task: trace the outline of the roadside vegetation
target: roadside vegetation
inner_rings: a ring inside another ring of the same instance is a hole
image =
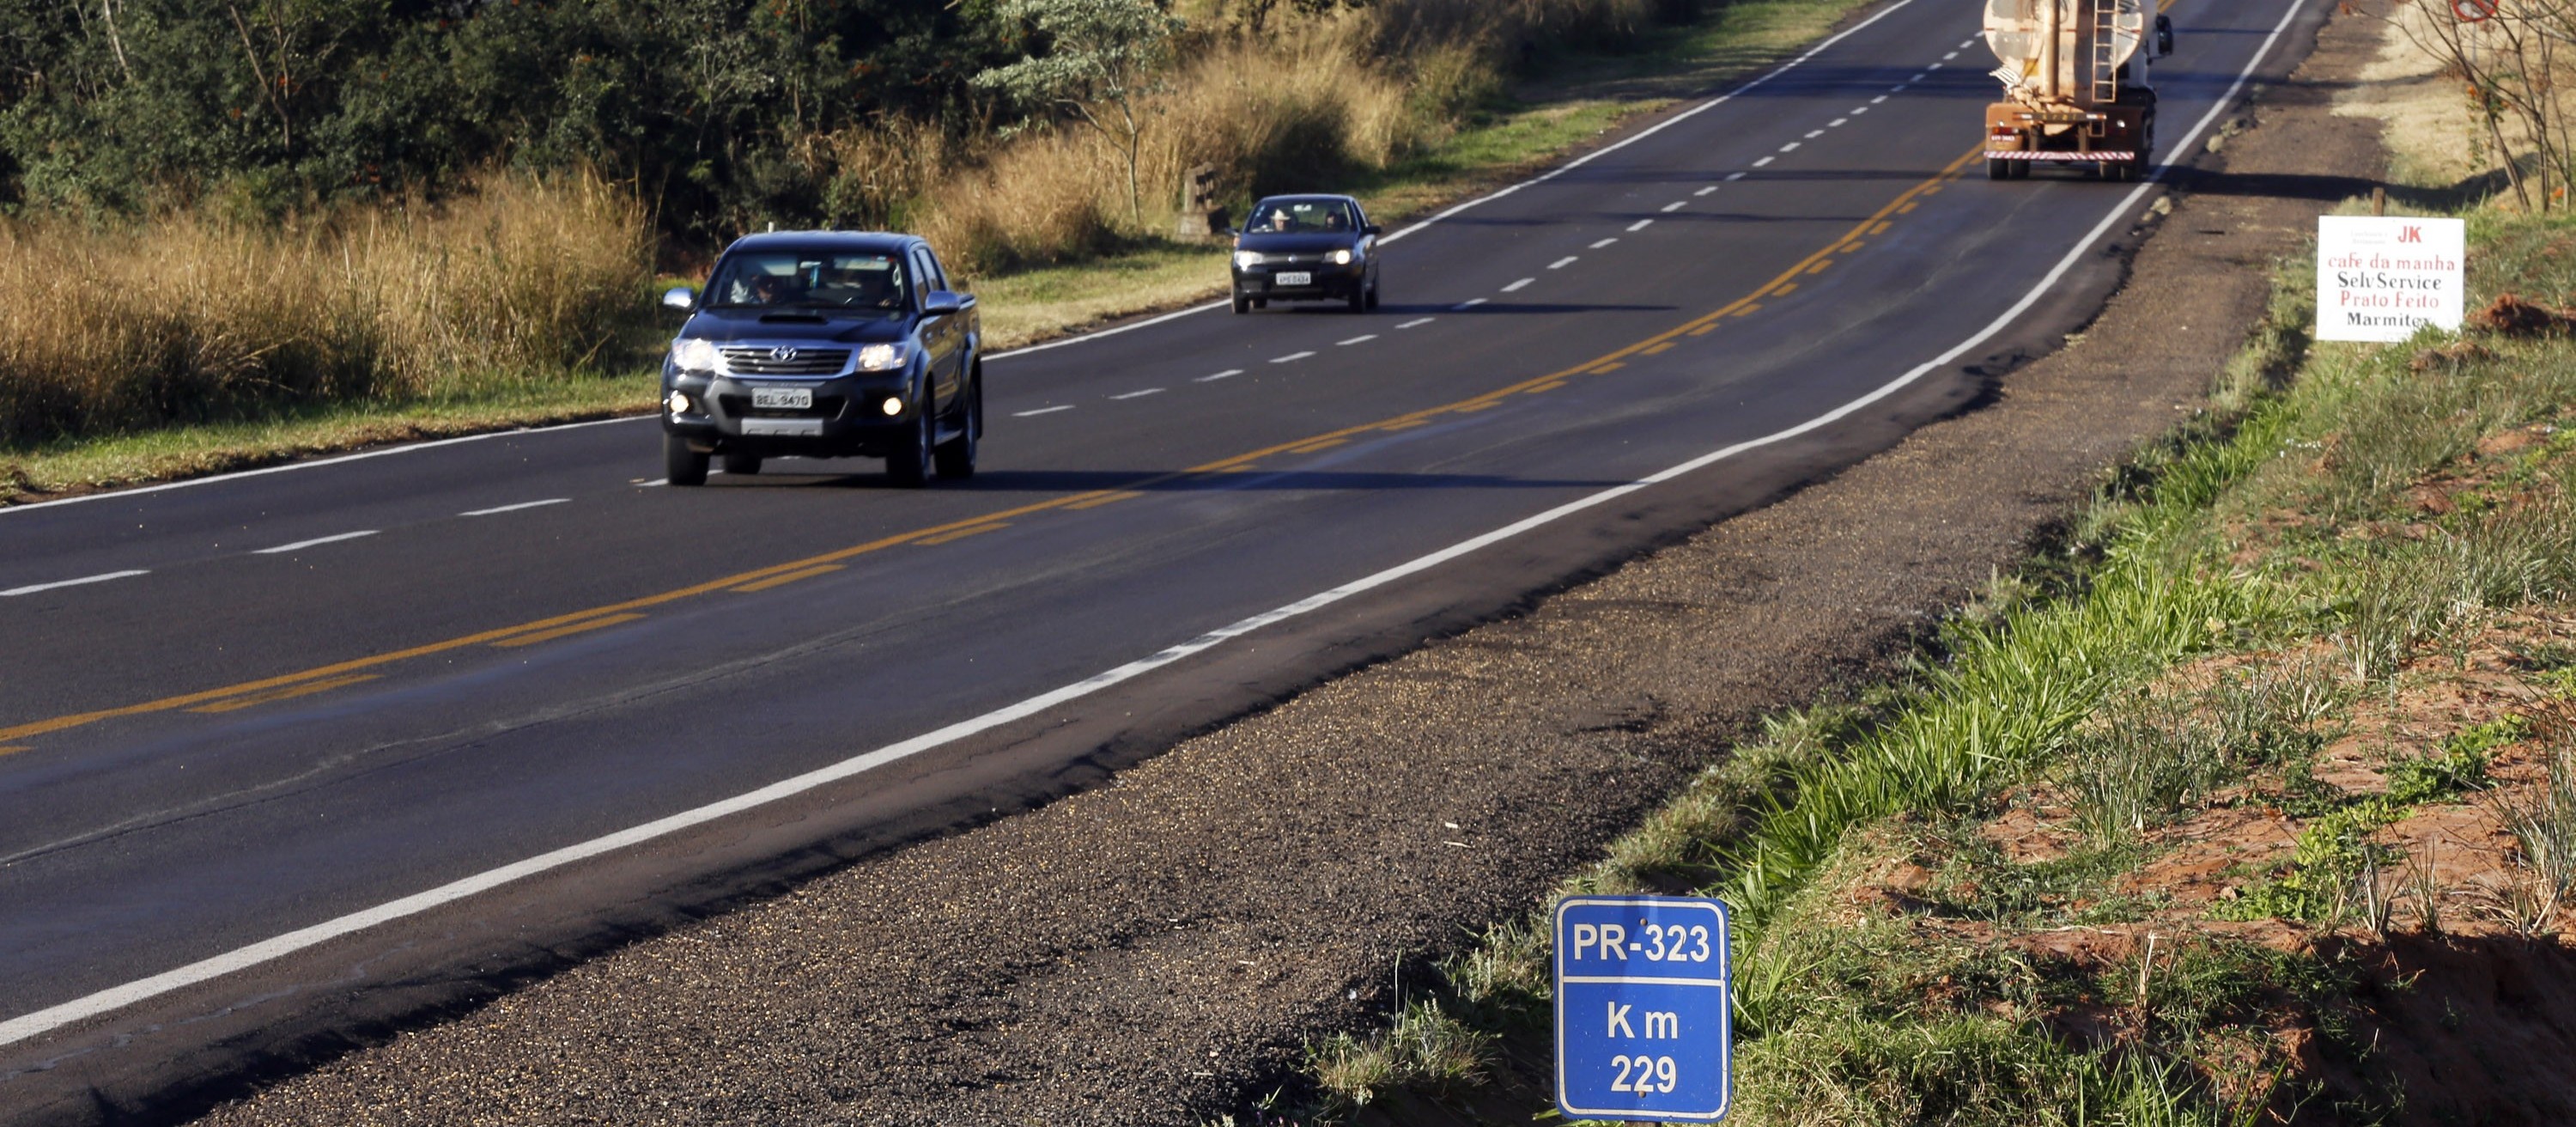
[[[253,465],[371,442],[649,410],[657,280],[692,273],[729,237],[773,225],[899,228],[926,233],[975,284],[993,343],[1005,348],[1113,317],[1202,298],[1223,284],[1221,246],[1171,237],[1185,171],[1212,169],[1216,204],[1237,214],[1258,193],[1355,189],[1384,217],[1401,218],[1538,165],[1633,114],[1771,61],[1826,29],[1858,0],[1291,0],[1017,0],[944,5],[903,0],[624,0],[578,5],[339,0],[73,5],[0,0],[0,273],[11,336],[0,348],[0,501]]]
[[[2198,419],[2113,472],[2067,529],[1947,622],[1902,678],[1769,719],[1763,739],[1732,749],[1660,812],[1551,894],[1645,892],[1720,896],[1734,910],[1738,1093],[1730,1121],[1766,1124],[2155,1124],[2545,1122],[2576,1116],[2564,1007],[2576,1003],[2576,494],[2576,229],[2560,209],[2534,215],[2499,176],[2475,180],[2503,197],[2466,202],[2474,315],[2468,331],[2387,347],[2311,343],[2313,279],[2304,259],[2279,264],[2273,307]],[[1548,1120],[1549,957],[1543,907],[1453,953],[1384,1030],[1309,1046],[1306,1078],[1236,1121],[1306,1124]]]

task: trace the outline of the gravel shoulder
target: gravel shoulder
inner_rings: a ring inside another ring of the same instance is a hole
[[[2130,282],[2070,348],[1997,379],[1979,407],[1917,431],[1889,452],[1528,609],[1302,693],[1037,811],[864,861],[782,896],[628,946],[439,1025],[368,1047],[207,1114],[209,1124],[542,1123],[1196,1124],[1240,1107],[1292,1075],[1305,1039],[1371,1022],[1393,998],[1399,966],[1525,908],[1760,716],[1874,672],[2084,496],[2104,468],[2190,411],[2265,304],[2271,260],[2296,250],[2316,213],[2377,176],[2383,163],[2374,123],[2331,115],[2334,94],[2370,57],[2368,32],[2344,16],[2290,82],[2266,90],[2135,256]]]

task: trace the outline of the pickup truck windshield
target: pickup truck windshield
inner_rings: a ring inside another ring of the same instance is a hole
[[[726,258],[708,288],[706,305],[727,308],[826,308],[889,314],[907,308],[906,278],[901,257],[881,254],[774,252],[739,253]]]

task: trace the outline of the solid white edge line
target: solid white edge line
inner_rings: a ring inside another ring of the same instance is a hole
[[[400,919],[535,875],[781,800],[1030,716],[1177,662],[1243,634],[1332,605],[1586,510],[1742,454],[1821,429],[1895,393],[1995,337],[2042,298],[2170,171],[2171,164],[2160,164],[2154,176],[2136,186],[2017,303],[1970,338],[1932,360],[1826,414],[1792,428],[1729,446],[1633,482],[1595,493],[1425,556],[1239,622],[1064,687],[744,794],[514,863],[6,1021],[0,1021],[0,1045],[13,1044],[69,1024],[247,968],[392,920]],[[2171,152],[2187,152],[2230,106],[2305,5],[2289,0],[2286,13],[2221,98]]]
[[[117,579],[147,575],[150,571],[137,569],[113,572],[72,579],[29,585],[0,591],[0,597],[12,597],[33,594],[45,591],[108,581]]]
[[[1896,0],[1871,17],[1817,43],[1809,50],[1741,86],[1614,143],[1592,151],[1536,177],[1456,205],[1381,238],[1381,243],[1394,241],[1526,187],[1554,179],[1603,156],[1625,148],[1753,90],[1810,61],[1819,54],[1915,2],[1911,0]],[[273,473],[315,468],[345,462],[513,435],[548,433],[584,427],[660,419],[657,413],[575,423],[533,427],[395,446],[384,449],[74,497],[0,507],[0,517],[13,512],[197,486]],[[1191,307],[1122,326],[983,356],[984,360],[999,360],[1097,340],[1231,305],[1229,298]]]
[[[13,513],[73,504],[136,496],[270,474],[341,464],[403,453],[509,437],[660,419],[658,414],[648,414],[492,432],[425,441],[317,459],[72,497],[4,506],[0,506],[0,518]]]
[[[256,550],[249,554],[275,554],[293,551],[305,548],[376,535],[381,530],[362,530],[315,538]]]
[[[463,512],[457,515],[464,517],[476,517],[500,514],[569,502],[571,498],[551,498]]]
[[[1012,413],[1012,417],[1019,417],[1023,418],[1036,416],[1075,409],[1075,405],[1069,404],[1064,404],[1026,411]]]

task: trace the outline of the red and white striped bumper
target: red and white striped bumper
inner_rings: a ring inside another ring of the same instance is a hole
[[[2079,152],[2066,151],[1988,150],[1984,156],[1990,160],[2023,161],[2088,162],[2128,163],[2138,160],[2138,154],[2133,151],[2100,150]]]

